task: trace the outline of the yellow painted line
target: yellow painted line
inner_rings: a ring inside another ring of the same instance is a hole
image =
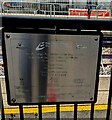
[[[66,106],[62,105],[60,107],[60,112],[73,112],[74,110],[74,106],[72,105],[64,105]],[[26,107],[23,109],[24,113],[29,114],[33,113],[32,114],[38,113],[38,107],[34,107],[30,108],[31,107]],[[42,109],[42,113],[56,112],[56,106],[43,106]],[[19,114],[19,108],[5,108],[4,112],[5,110],[5,114]],[[91,110],[91,106],[89,105],[78,105],[78,111],[90,111]],[[98,110],[107,110],[107,105],[95,105],[95,108],[93,109]],[[111,108],[112,110],[112,106],[111,104]]]

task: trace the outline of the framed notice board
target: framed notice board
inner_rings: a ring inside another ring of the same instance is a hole
[[[97,98],[98,85],[99,77],[100,59],[101,53],[101,42],[102,34],[95,32],[79,32],[81,33],[70,31],[66,32],[62,31],[56,33],[52,31],[41,31],[35,32],[28,30],[19,30],[17,31],[3,31],[3,38],[2,42],[3,48],[3,56],[5,67],[5,71],[6,83],[8,98],[8,102],[10,105],[27,104],[40,104],[40,103],[44,104],[65,103],[75,103],[96,102]]]

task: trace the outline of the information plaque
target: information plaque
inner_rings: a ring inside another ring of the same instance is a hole
[[[54,34],[20,33],[15,33],[5,32],[4,37],[6,53],[8,77],[7,80],[7,91],[10,97],[9,102],[11,104],[30,104],[49,103],[53,103],[60,102],[58,103],[75,102],[94,102],[96,98],[95,99],[96,91],[97,82],[98,78],[96,76],[98,66],[99,54],[100,39],[100,35],[72,35]]]

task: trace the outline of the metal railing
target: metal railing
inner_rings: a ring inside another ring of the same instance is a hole
[[[103,20],[105,21],[98,20],[100,21],[90,20],[74,20],[76,19],[71,20],[61,19],[62,20],[55,19],[57,20],[51,19],[38,19],[24,18],[20,18],[8,17],[4,16],[6,17],[1,17],[3,18],[2,23],[3,21],[2,27],[9,29],[13,28],[15,32],[16,27],[17,28],[22,28],[20,29],[25,28],[32,29],[32,27],[34,31],[38,31],[40,29],[51,29],[55,30],[55,34],[57,34],[61,29],[63,32],[63,29],[69,32],[68,28],[69,29],[72,29],[74,33],[74,28],[79,34],[81,30],[95,30],[99,32],[99,31],[104,30],[112,30],[112,26],[111,28],[112,22]],[[110,118],[111,102],[110,103],[111,99],[112,92],[111,87],[112,82],[112,78],[111,76],[110,85],[108,99],[108,107],[106,115],[104,119],[107,120],[111,119]],[[88,119],[93,120],[94,120],[95,107],[95,103],[91,103],[89,107],[90,107],[89,114],[89,115]],[[56,115],[55,119],[60,120],[61,118],[61,112],[60,108],[61,104],[59,103],[57,103],[56,106]],[[36,117],[40,119],[38,120],[42,120],[43,119],[43,115],[42,104],[39,104],[38,107],[38,117],[36,113],[35,116]],[[73,113],[73,119],[76,120],[78,119],[78,104],[74,103],[73,106],[74,106]],[[24,120],[25,116],[24,115],[23,105],[20,104],[19,107],[20,115],[19,119],[22,120]],[[2,104],[2,118],[3,120],[5,119],[4,108],[4,104]],[[11,119],[13,119],[13,115],[11,113]],[[111,27],[107,27],[107,23],[109,26]],[[103,26],[100,25],[104,24],[103,25]],[[20,23],[22,24],[17,24]],[[111,75],[112,77],[112,72]],[[17,22],[14,22],[15,21]],[[31,23],[33,24],[30,24]],[[37,23],[39,24],[36,24]],[[94,24],[91,24],[92,23]]]
[[[31,2],[27,0],[25,1],[21,0],[23,1],[16,2],[12,1],[5,1],[1,3],[1,10],[2,14],[6,14],[21,15],[31,15],[45,17],[60,17],[73,18],[71,17],[80,18],[88,18],[88,4],[85,2],[64,2],[61,0],[58,2],[50,2],[46,1],[42,2],[41,0],[35,0]],[[91,10],[91,15],[90,15],[92,19],[96,19],[107,18],[111,17],[111,9],[109,3],[107,2],[108,3],[103,3],[105,4],[101,6],[100,4],[98,5],[93,4],[89,5]]]
[[[78,110],[80,106],[78,105],[80,104],[75,104],[75,103],[71,105],[73,108],[72,112],[68,110],[68,112],[72,113],[70,117],[68,113],[68,116],[66,116],[66,114],[67,114],[65,111],[65,119],[67,118],[68,120],[69,118],[69,117],[75,120],[85,119],[92,120],[96,119],[97,115],[94,114],[97,112],[95,108],[98,106],[94,103],[89,104],[90,109],[88,110],[90,111],[84,110],[80,111]],[[15,107],[14,109],[18,107],[19,111],[18,115],[19,115],[17,118],[17,114],[15,117],[16,112],[12,112],[8,117],[5,113],[6,113],[5,109],[6,109],[4,106],[4,101],[0,101],[2,102],[2,106],[1,113],[2,120],[8,119],[15,120],[15,119],[22,120],[30,118],[25,116],[28,116],[24,113],[24,109],[23,105],[19,104],[21,105]],[[112,105],[111,101],[112,99],[112,91],[111,87],[112,83],[112,78],[111,76],[110,82],[109,93],[108,98],[107,109],[104,110],[107,111],[103,113],[106,113],[105,116],[106,114],[105,118],[102,118],[104,120],[111,120],[110,114],[112,107],[111,109]],[[33,119],[34,118],[38,118],[40,120],[44,120],[45,118],[44,116],[43,118],[43,106],[44,105],[40,104],[37,106],[36,107],[37,110],[31,118]],[[54,116],[54,119],[59,120],[63,117],[62,116],[61,114],[63,113],[61,110],[61,106],[63,105],[58,103],[54,105],[56,110],[55,111],[55,115],[57,116]],[[47,120],[48,115],[49,116],[51,117],[48,119],[53,119],[52,113],[51,116],[50,113],[49,113],[46,118]],[[98,116],[103,117],[99,115],[101,111],[98,111]],[[69,107],[69,104],[66,104],[66,106],[68,105]],[[29,108],[29,106],[25,106],[28,108]],[[32,110],[33,109],[28,109],[28,110]],[[112,72],[111,70],[111,74],[112,76]],[[11,107],[12,109],[14,108],[12,107]],[[83,106],[84,108],[84,103]],[[47,107],[49,106],[48,104]],[[104,115],[102,116],[104,117]],[[32,113],[31,111],[29,113],[31,112]],[[86,115],[87,114],[89,115]]]

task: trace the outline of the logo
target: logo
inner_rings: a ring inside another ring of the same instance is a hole
[[[43,42],[39,43],[40,44],[36,47],[36,51],[39,51],[44,49],[49,46],[49,43],[47,42]]]
[[[35,50],[38,51],[42,50],[49,47],[54,47],[59,45],[64,46],[68,46],[68,44],[64,42],[58,42],[52,41],[54,42],[42,42],[38,44]]]
[[[78,45],[77,44],[76,49],[87,49],[87,47],[82,45]]]

